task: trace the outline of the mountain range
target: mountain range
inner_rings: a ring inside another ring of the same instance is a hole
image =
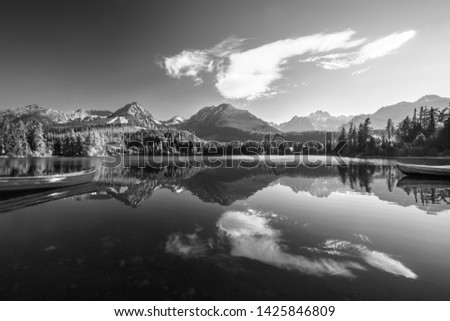
[[[317,130],[324,131],[333,131],[338,130],[341,125],[351,120],[353,116],[332,116],[327,112],[320,110],[307,116],[302,117],[298,116],[294,116],[290,121],[279,124],[271,123],[272,126],[276,128],[282,132],[288,132],[311,131]]]
[[[165,121],[159,121],[154,118],[151,113],[137,102],[130,103],[112,112],[107,110],[79,109],[75,111],[61,111],[36,105],[9,109],[0,111],[0,122],[5,118],[26,122],[32,120],[41,122],[46,129],[56,126],[89,126],[94,125],[98,126],[117,125],[135,126],[145,128],[173,128],[189,131],[204,139],[223,141],[258,139],[265,133],[280,133],[314,131],[336,131],[343,126],[348,127],[350,122],[357,124],[362,123],[369,116],[371,120],[371,126],[375,129],[384,129],[387,121],[390,117],[396,125],[407,116],[412,116],[415,108],[419,109],[423,106],[443,109],[450,106],[450,98],[446,98],[435,95],[427,95],[414,102],[402,102],[392,105],[382,107],[372,114],[362,114],[354,116],[334,116],[325,111],[320,110],[305,116],[294,116],[290,121],[279,124],[270,123],[259,118],[246,110],[236,108],[229,104],[222,104],[218,106],[211,106],[202,108],[188,119],[177,116]]]
[[[79,109],[75,111],[60,111],[53,109],[39,106],[35,104],[22,107],[9,109],[0,111],[0,121],[6,117],[16,120],[20,120],[25,123],[29,121],[38,121],[46,128],[62,125],[70,126],[73,125],[107,125],[114,124],[136,126],[148,128],[156,128],[162,124],[159,121],[154,119],[150,112],[144,108],[137,102],[133,102],[113,112],[105,110],[89,110]]]

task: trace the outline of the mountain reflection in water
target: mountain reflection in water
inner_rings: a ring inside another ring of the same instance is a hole
[[[305,192],[317,197],[327,197],[333,193],[347,193],[352,191],[358,193],[375,195],[380,199],[403,206],[416,206],[431,214],[447,210],[447,206],[450,201],[450,182],[445,180],[421,180],[405,178],[399,181],[400,175],[394,165],[384,165],[362,162],[351,164],[346,167],[336,166],[313,168],[302,166],[291,168],[282,167],[272,168],[262,164],[254,168],[209,168],[205,166],[199,167],[181,167],[170,165],[158,168],[150,167],[141,168],[133,167],[106,168],[99,166],[101,162],[88,165],[99,168],[98,174],[94,180],[95,189],[87,194],[84,187],[80,186],[78,200],[90,200],[114,198],[129,206],[137,208],[150,198],[156,189],[168,189],[175,193],[180,193],[187,190],[203,201],[228,206],[239,200],[244,200],[261,190],[275,184],[287,185],[294,193]],[[27,160],[13,160],[2,168],[2,175],[39,175],[75,171],[86,167],[85,161],[47,163]],[[22,194],[9,193],[0,197],[0,201],[13,198]],[[76,195],[76,187],[72,187],[70,196]],[[0,212],[6,212],[9,208],[2,206]],[[407,197],[400,195],[399,190],[405,192]],[[55,191],[48,191],[49,196]]]

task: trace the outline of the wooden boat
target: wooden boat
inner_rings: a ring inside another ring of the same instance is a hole
[[[407,175],[418,175],[441,176],[445,176],[450,177],[450,165],[441,165],[439,166],[429,165],[407,164],[401,163],[397,163],[397,166],[399,170],[403,173]]]
[[[88,183],[79,185],[60,188],[34,191],[19,191],[4,193],[0,196],[0,213],[4,213],[15,210],[27,207],[58,200],[79,195],[95,192],[97,191],[97,187],[91,183]]]
[[[95,175],[97,170],[88,170],[77,172],[62,174],[39,176],[13,177],[0,177],[0,191],[14,191],[27,190],[44,189],[57,188],[77,185],[86,183],[92,181]]]

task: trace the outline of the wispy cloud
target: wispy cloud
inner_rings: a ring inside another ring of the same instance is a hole
[[[175,56],[169,57],[164,57],[162,61],[158,61],[159,65],[166,70],[168,76],[175,78],[188,77],[192,77],[196,85],[200,85],[204,82],[200,76],[201,72],[212,72],[216,69],[221,67],[223,60],[234,52],[241,44],[245,40],[232,37],[230,37],[211,48],[200,50],[185,50]]]
[[[232,99],[254,99],[273,91],[271,86],[273,82],[282,78],[282,73],[289,58],[309,53],[317,53],[326,52],[337,49],[345,49],[355,47],[361,44],[365,40],[350,40],[355,33],[352,29],[347,31],[329,34],[319,34],[293,39],[287,39],[274,42],[246,51],[232,54],[229,58],[229,62],[228,66],[220,71],[217,76],[216,87],[224,97]]]
[[[169,76],[175,78],[192,77],[196,85],[203,84],[202,73],[213,73],[215,77],[215,86],[223,97],[231,99],[245,99],[250,100],[271,97],[285,91],[274,86],[274,82],[281,79],[289,59],[298,56],[314,55],[309,57],[302,58],[299,62],[313,62],[319,67],[329,70],[347,68],[354,65],[361,65],[367,61],[385,56],[394,52],[406,42],[415,36],[415,31],[411,30],[399,33],[395,33],[364,45],[366,39],[352,39],[356,32],[350,29],[341,32],[331,33],[321,33],[293,39],[286,39],[273,42],[248,50],[242,50],[242,45],[245,40],[234,37],[229,38],[213,47],[202,50],[185,50],[173,57],[165,57],[159,63],[166,71]]]
[[[370,60],[380,58],[393,53],[405,43],[414,37],[417,33],[413,30],[392,34],[362,46],[358,51],[336,53],[320,56],[313,56],[299,61],[302,62],[313,62],[320,68],[331,70],[347,68],[351,66],[364,64],[366,62]]]
[[[363,68],[355,71],[351,73],[352,76],[356,76],[361,74],[369,70],[370,69],[372,68],[369,66],[364,68]]]
[[[196,85],[203,83],[202,79],[198,76],[201,71],[210,71],[210,64],[207,53],[203,51],[184,51],[179,54],[170,58],[165,58],[164,63],[163,63],[168,75],[175,78],[188,77],[192,77],[194,80]]]

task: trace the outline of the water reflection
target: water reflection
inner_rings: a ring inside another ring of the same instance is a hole
[[[0,194],[0,213],[8,212],[31,206],[63,199],[80,195],[88,195],[91,193],[95,195],[98,191],[97,187],[93,184],[84,184],[82,185],[75,186],[53,189],[35,191],[31,193],[27,191],[21,191],[8,193],[8,192]]]
[[[92,165],[89,165],[85,158],[4,158],[0,160],[0,176],[33,176],[50,175],[73,172],[80,171],[92,167],[98,167],[100,159],[92,159]]]
[[[134,167],[128,168],[117,168],[115,169],[101,168],[97,178],[95,180],[95,184],[97,185],[99,194],[108,195],[124,203],[133,207],[138,207],[147,199],[152,195],[153,191],[162,188],[169,189],[176,193],[180,193],[185,188],[178,183],[183,180],[187,179],[202,170],[202,168],[191,167],[189,168],[184,168],[172,166],[157,168],[138,168]],[[89,196],[90,200],[93,197]]]
[[[175,233],[170,234],[165,246],[166,252],[173,254],[179,255],[186,258],[200,257],[204,256],[208,254],[208,250],[214,249],[214,243],[213,238],[203,239],[200,234],[203,228],[199,227],[196,227],[195,231],[189,234]]]
[[[430,181],[402,179],[392,161],[358,161],[347,167],[330,166],[313,169],[304,167],[275,169],[262,165],[252,169],[162,166],[158,168],[100,168],[101,159],[55,159],[0,161],[0,171],[5,174],[30,172],[30,166],[43,172],[52,167],[68,170],[91,167],[99,169],[92,184],[35,193],[17,193],[0,195],[0,212],[10,212],[0,216],[0,279],[3,290],[0,297],[7,299],[110,299],[114,300],[233,299],[290,300],[395,299],[449,299],[448,262],[450,221],[449,212],[449,181]],[[437,213],[441,215],[427,216],[422,213]]]
[[[367,161],[354,162],[347,167],[334,166],[330,167],[309,168],[302,166],[294,168],[271,168],[262,164],[254,168],[235,168],[179,167],[170,165],[153,168],[122,167],[113,169],[100,167],[102,159],[65,159],[56,158],[52,159],[11,159],[1,160],[0,175],[35,175],[74,171],[89,167],[98,167],[98,173],[94,181],[95,189],[86,193],[84,188],[73,189],[66,197],[80,195],[79,200],[92,200],[113,198],[135,208],[141,206],[157,189],[168,189],[175,193],[190,192],[204,202],[229,206],[240,200],[245,200],[258,192],[275,184],[287,185],[294,193],[305,192],[317,197],[327,197],[334,193],[345,193],[352,191],[357,193],[375,195],[380,199],[403,206],[416,206],[430,213],[436,213],[446,210],[450,200],[450,182],[443,180],[413,180],[405,178],[398,182],[400,175],[393,164]],[[2,197],[0,213],[10,210]],[[22,195],[8,194],[8,200],[17,196],[16,203],[20,203]],[[29,206],[37,203],[23,200],[23,206]],[[51,197],[46,197],[46,201],[51,201]]]
[[[395,275],[402,276],[408,278],[416,279],[417,275],[399,261],[387,254],[382,252],[371,250],[366,245],[354,244],[348,241],[329,239],[324,242],[317,248],[311,251],[320,253],[322,252],[337,256],[359,258],[369,265],[373,267]]]
[[[149,198],[154,190],[164,188],[177,192],[187,190],[205,202],[216,203],[226,206],[230,205],[239,200],[244,200],[273,184],[281,183],[288,186],[295,192],[306,191],[313,195],[320,197],[325,197],[345,186],[355,190],[360,189],[368,193],[372,192],[372,184],[375,177],[387,177],[392,186],[395,186],[394,179],[383,166],[379,166],[368,164],[352,165],[346,168],[336,167],[322,167],[313,169],[305,167],[289,168],[279,168],[275,169],[261,164],[255,168],[222,168],[190,167],[182,168],[171,166],[162,167],[158,169],[153,168],[101,169],[97,180],[97,185],[102,186],[104,191],[129,205],[136,207],[142,204],[145,199]],[[340,181],[335,179],[340,177]]]
[[[408,278],[416,279],[417,275],[402,263],[386,253],[369,249],[366,245],[352,243],[348,241],[328,239],[314,247],[302,247],[303,253],[299,254],[289,253],[288,247],[283,244],[281,231],[271,227],[271,221],[281,218],[274,214],[266,214],[250,209],[246,211],[227,211],[221,215],[217,223],[217,233],[215,241],[211,238],[203,239],[200,234],[201,228],[189,234],[174,233],[169,236],[165,248],[168,253],[175,254],[185,258],[196,258],[209,255],[214,251],[233,256],[246,258],[288,270],[294,270],[306,274],[317,276],[338,276],[352,278],[356,277],[355,271],[367,271],[369,266],[391,274]],[[366,242],[368,237],[362,237]]]
[[[309,258],[303,255],[291,254],[282,249],[280,232],[271,228],[267,219],[262,216],[256,216],[255,213],[247,212],[230,211],[224,213],[217,223],[220,232],[224,233],[228,238],[231,245],[231,250],[230,254],[233,256],[244,257],[289,270],[296,270],[303,273],[317,276],[330,275],[335,275],[349,277],[354,277],[353,269],[365,269],[360,263],[345,260],[339,261],[329,258],[321,258],[317,257]]]
[[[413,195],[416,203],[419,203],[424,206],[427,206],[431,204],[450,204],[450,180],[437,179],[429,178],[416,178],[404,177],[398,182],[397,187],[401,188],[409,195]]]

